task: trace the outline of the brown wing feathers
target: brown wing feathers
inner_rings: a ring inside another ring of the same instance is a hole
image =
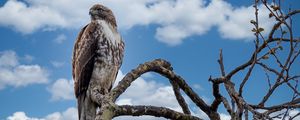
[[[75,80],[75,87],[74,85],[75,93],[76,97],[77,97],[86,91],[88,87],[93,69],[94,63],[94,55],[97,48],[97,42],[96,38],[93,38],[96,36],[91,35],[95,28],[93,24],[91,23],[82,29],[76,42],[74,50],[75,52],[75,54],[73,58],[73,77]]]

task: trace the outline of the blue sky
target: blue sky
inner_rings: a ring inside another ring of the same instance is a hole
[[[225,66],[228,71],[241,64],[250,57],[254,47],[253,42],[254,37],[250,31],[252,27],[249,21],[254,17],[252,1],[241,1],[231,0],[227,1],[217,0],[208,1],[204,0],[179,0],[175,1],[171,0],[160,1],[156,0],[101,0],[100,2],[113,10],[117,18],[120,32],[126,44],[124,60],[119,77],[123,75],[141,63],[158,58],[162,58],[171,62],[176,73],[182,76],[195,90],[202,97],[208,102],[212,101],[211,85],[208,81],[209,76],[220,77],[219,67],[217,61],[220,49],[223,49]],[[62,120],[67,119],[74,119],[69,115],[76,116],[76,101],[73,95],[71,72],[71,58],[74,41],[81,27],[89,22],[88,10],[91,5],[98,3],[97,0],[79,0],[75,1],[69,0],[5,0],[0,2],[0,32],[1,36],[0,53],[0,119],[9,119],[15,117]],[[172,94],[168,81],[164,78],[152,73],[143,76],[122,96],[118,103],[123,104],[146,104],[161,105],[180,110]],[[263,89],[265,85],[256,83],[264,80],[264,71],[256,70],[252,82],[246,86],[249,101],[254,102],[260,100],[255,97],[264,95]],[[267,10],[260,5],[261,15],[261,25],[268,31],[273,23],[268,17]],[[287,100],[290,91],[282,88],[274,98],[269,104]],[[285,0],[285,7],[299,8],[300,1]],[[199,116],[204,115],[191,104],[194,113]],[[294,26],[300,26],[298,15],[294,19]],[[299,37],[299,28],[294,28],[295,35]],[[242,74],[234,77],[238,82]],[[295,73],[300,73],[299,69],[295,68]],[[148,101],[144,97],[149,96]],[[160,100],[165,98],[165,102]]]

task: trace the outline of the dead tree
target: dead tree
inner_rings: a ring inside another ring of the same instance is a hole
[[[161,59],[157,59],[140,65],[127,74],[111,92],[103,96],[104,100],[100,101],[102,105],[96,117],[97,120],[110,120],[115,117],[127,115],[130,116],[135,116],[148,115],[176,120],[199,120],[204,119],[192,115],[187,104],[180,91],[183,91],[195,104],[202,111],[212,120],[220,120],[220,114],[218,110],[222,104],[230,116],[232,120],[251,119],[271,119],[275,118],[284,119],[293,119],[300,116],[300,112],[291,115],[289,111],[300,108],[300,94],[298,84],[300,79],[299,66],[295,66],[295,62],[299,62],[300,46],[299,48],[300,39],[294,36],[293,31],[292,17],[300,13],[300,10],[290,10],[286,12],[281,9],[281,0],[276,1],[274,0],[269,1],[265,0],[255,0],[254,6],[256,19],[248,21],[253,25],[253,32],[255,36],[254,45],[255,48],[250,58],[244,63],[229,71],[225,71],[225,65],[223,61],[222,49],[220,53],[218,61],[220,68],[220,77],[209,77],[209,80],[212,84],[212,88],[214,99],[211,104],[206,103],[202,98],[197,95],[195,91],[188,85],[184,79],[174,72],[170,63]],[[148,72],[155,72],[168,79],[173,88],[177,100],[182,109],[183,113],[172,110],[168,108],[155,106],[147,106],[119,105],[115,104],[116,99],[139,77],[143,74]],[[267,91],[259,103],[249,103],[243,95],[246,86],[251,79],[250,78],[253,74],[254,69],[260,69],[266,72],[265,73],[266,77],[259,79],[266,81],[265,89]],[[276,22],[266,38],[262,33],[265,30],[259,26],[259,20],[258,15],[259,13],[258,4],[264,5],[270,12],[269,17],[274,18]],[[279,87],[284,85],[292,91],[293,97],[288,101],[272,105],[265,105],[272,98],[270,98]],[[242,72],[246,73],[243,79],[235,80],[232,78]],[[220,87],[224,87],[226,92],[220,92]],[[287,53],[287,56],[281,56],[282,52]],[[299,70],[296,73],[291,70],[293,69]]]

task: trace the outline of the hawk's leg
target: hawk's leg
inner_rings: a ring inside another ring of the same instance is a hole
[[[108,93],[108,91],[106,89],[94,87],[94,88],[91,89],[90,93],[92,101],[98,104],[99,107],[101,107],[102,101],[104,99],[104,95]]]
[[[104,95],[108,94],[116,78],[117,70],[118,72],[118,67],[114,65],[106,64],[102,62],[96,62],[94,65],[93,71],[90,82],[89,87],[90,91],[91,99],[101,107],[102,100],[104,99]]]

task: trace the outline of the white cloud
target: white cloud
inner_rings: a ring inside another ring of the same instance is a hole
[[[77,108],[71,107],[69,108],[65,111],[61,113],[57,112],[51,114],[46,116],[45,120],[76,120],[78,119]]]
[[[172,88],[170,91],[169,87],[171,86],[165,86],[161,84],[159,84],[152,80],[147,80],[149,81],[143,80],[145,79],[141,77],[132,83],[132,84],[120,97],[117,101],[116,103],[120,105],[150,105],[163,106],[180,111],[178,104],[174,96],[172,96]],[[123,116],[113,119],[116,120],[130,120],[134,119],[157,120],[163,120],[163,118],[160,118],[148,116],[136,117]],[[124,74],[120,71],[119,71],[116,82],[115,81],[114,88],[118,83],[124,76]],[[140,92],[135,92],[138,91]]]
[[[160,41],[167,44],[172,46],[177,45],[181,43],[187,38],[191,36],[207,34],[206,33],[214,27],[216,27],[220,33],[223,38],[238,40],[248,40],[255,37],[251,31],[252,27],[250,20],[255,18],[254,13],[254,9],[252,5],[239,7],[234,7],[229,3],[223,0],[214,0],[210,1],[204,0],[157,0],[144,0],[140,1],[136,0],[131,0],[131,2],[123,0],[121,5],[116,3],[117,0],[104,0],[104,3],[111,7],[117,15],[118,20],[121,28],[130,28],[137,25],[144,26],[153,24],[157,24],[159,28],[156,28],[156,38]],[[264,8],[260,5],[259,10],[260,25],[265,28],[266,31],[268,31],[273,23],[268,17],[268,10]]]
[[[144,74],[140,77],[145,78],[149,78],[150,79],[154,77],[154,74],[150,72],[148,72]]]
[[[19,64],[17,56],[15,52],[13,51],[2,51],[4,52],[0,52],[0,67],[13,67]]]
[[[247,40],[249,40],[254,37],[253,32],[249,32],[254,28],[254,24],[250,24],[250,20],[254,20],[255,18],[254,10],[253,6],[248,6],[250,7],[241,7],[237,9],[233,9],[232,11],[225,15],[227,19],[219,23],[219,30],[222,36],[223,37],[229,39],[238,40],[242,39]],[[275,21],[273,19],[269,19],[268,15],[269,15],[268,9],[266,8],[262,5],[260,5],[259,7],[258,5],[259,13],[259,23],[260,27],[264,28],[266,30],[262,33],[265,34],[266,34],[267,31],[270,31],[271,26],[273,25]]]
[[[120,26],[126,28],[130,28],[137,25],[145,25],[156,24],[160,26],[156,30],[156,38],[160,41],[169,45],[177,45],[181,43],[186,38],[195,35],[202,35],[206,33],[213,26],[222,21],[224,12],[227,12],[229,4],[220,0],[214,0],[206,6],[205,3],[208,1],[202,0],[160,0],[147,0],[141,1],[133,0],[134,2],[130,2],[130,5],[126,5],[126,1],[124,1],[124,4],[114,4],[116,0],[106,0],[105,3],[112,6],[111,8],[117,13],[118,19]]]
[[[57,101],[58,100],[71,100],[75,99],[74,92],[73,83],[74,85],[73,80],[61,79],[59,79],[55,81],[48,89],[48,90],[52,95],[51,100]]]
[[[77,28],[83,26],[87,23],[89,19],[88,10],[90,6],[97,2],[96,0],[75,0],[77,1],[69,0],[50,0],[52,1],[30,0],[21,1],[13,0],[8,0],[0,9],[0,17],[5,19],[0,19],[0,25],[12,27],[16,30],[22,33],[27,34],[34,32],[39,29],[46,30],[53,30],[59,28]]]
[[[290,115],[285,117],[286,118],[282,118],[285,114],[286,112],[286,109],[283,109],[283,110],[276,112],[275,112],[269,115],[273,117],[275,116],[279,116],[273,120],[289,120],[289,116],[291,116],[292,117],[298,114],[300,111],[296,109],[290,110],[288,111],[288,115]],[[294,120],[300,120],[300,116],[298,116],[293,119]]]
[[[197,90],[204,90],[204,88],[199,84],[193,84],[192,87]]]
[[[223,17],[224,12],[228,11],[228,7],[229,5],[227,3],[220,0],[214,0],[206,6],[204,5],[206,1],[198,0],[188,0],[190,1],[182,0],[177,0],[179,1],[164,7],[168,7],[165,9],[170,9],[171,13],[172,13],[173,19],[169,20],[164,23],[162,23],[162,26],[157,29],[156,34],[156,38],[160,41],[166,43],[170,45],[177,45],[181,43],[186,38],[195,35],[202,35],[206,33],[215,25],[222,20],[224,16]],[[163,13],[162,17],[170,13],[159,9],[157,14]],[[165,6],[162,6],[158,8],[161,8]],[[185,6],[190,6],[188,7],[183,7]],[[162,18],[159,19],[163,19],[163,17]]]
[[[231,116],[230,115],[221,113],[220,116],[221,120],[231,120]]]
[[[290,113],[290,116],[297,116],[295,115],[299,114],[300,111],[298,110],[292,110],[288,113]],[[298,116],[293,119],[295,120],[300,120],[300,116]]]
[[[22,87],[32,84],[38,84],[47,83],[49,74],[46,69],[43,68],[38,65],[23,65],[19,63],[18,57],[14,51],[2,51],[4,52],[0,52],[0,89],[7,87],[5,86]]]
[[[223,38],[239,40],[248,40],[254,37],[251,31],[252,26],[249,21],[254,18],[254,9],[251,4],[248,6],[234,7],[226,1],[222,0],[214,0],[210,1],[206,0],[130,0],[102,0],[101,2],[112,9],[116,15],[117,21],[120,28],[124,30],[129,29],[135,26],[147,26],[153,24],[159,25],[156,29],[156,37],[159,41],[173,46],[182,43],[187,37],[206,34],[209,31],[215,26],[218,30]],[[59,28],[79,28],[89,22],[88,11],[91,5],[99,2],[95,0],[47,0],[43,1],[39,0],[25,0],[28,4],[27,6],[23,1],[9,0],[0,9],[0,21],[0,25],[5,26],[10,26],[23,33],[31,33],[37,30],[41,29],[45,30]],[[268,21],[268,11],[260,6],[260,10],[259,12],[261,20],[259,22],[267,31],[273,23]]]
[[[73,107],[68,108],[66,111],[61,112],[57,112],[50,114],[43,118],[40,118],[28,117],[25,112],[16,112],[11,116],[7,117],[7,119],[5,120],[76,120],[78,119],[77,114],[77,109]]]
[[[26,115],[24,112],[16,112],[11,116],[7,117],[7,120],[41,120],[37,118],[30,118],[27,116]]]
[[[63,66],[65,63],[66,62],[55,61],[51,61],[51,63],[54,67],[58,68]]]
[[[67,25],[67,21],[64,20],[60,14],[58,14],[52,9],[48,7],[44,6],[28,6],[23,2],[15,0],[10,0],[5,3],[5,4],[0,10],[0,17],[6,19],[1,19],[0,22],[1,25],[11,26],[16,29],[16,30],[26,34],[26,33],[30,33],[36,30],[37,29],[44,27],[53,27],[57,26],[64,27]]]
[[[54,42],[58,44],[62,44],[66,39],[67,41],[67,39],[66,35],[62,34],[58,35],[54,40]]]
[[[158,83],[152,80],[147,80],[147,81],[143,78],[141,77],[132,83],[132,84],[126,91],[126,92],[122,94],[118,102],[118,103],[123,104],[125,104],[123,102],[127,103],[129,102],[132,104],[137,105],[142,104],[149,105],[166,106],[172,108],[176,108],[179,106],[178,105],[174,96],[173,90],[172,90],[171,86],[166,86]],[[121,80],[122,77],[119,76],[124,76],[122,72],[120,70],[117,78],[117,82],[116,83]],[[164,99],[164,101],[161,101],[161,99]],[[140,91],[138,92],[135,91]]]
[[[30,55],[26,55],[21,59],[23,59],[27,62],[29,63],[33,61],[34,59],[34,57]]]

